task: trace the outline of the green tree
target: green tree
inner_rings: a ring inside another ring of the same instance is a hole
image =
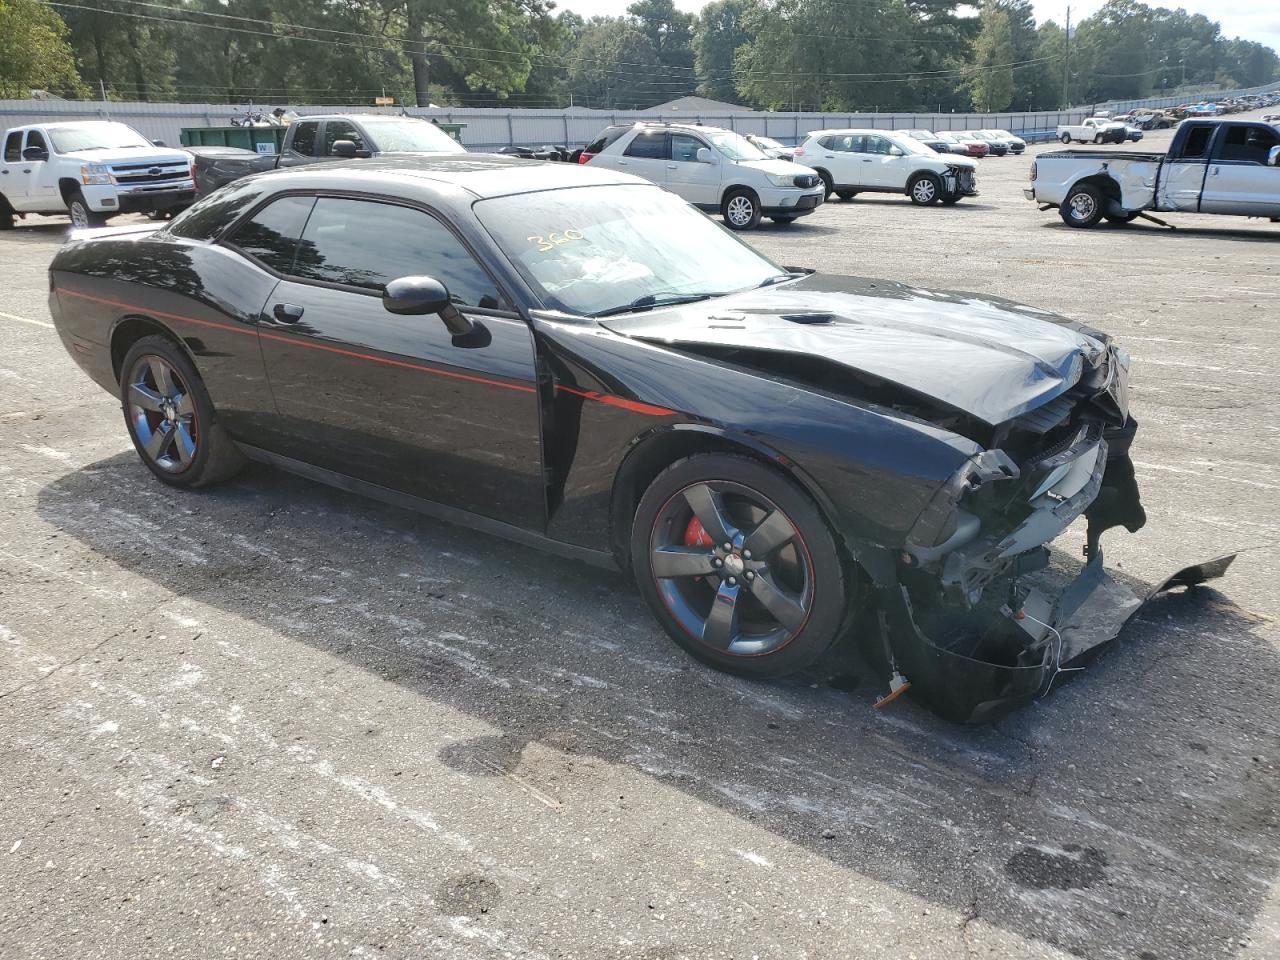
[[[632,19],[597,17],[588,21],[582,30],[567,66],[569,84],[577,103],[605,109],[630,109],[646,107],[666,100],[670,88],[660,85],[663,75],[658,53],[648,35]]]
[[[980,15],[981,29],[974,46],[974,57],[970,82],[970,90],[975,110],[986,113],[1002,111],[1009,107],[1014,93],[1013,73],[1014,51],[1009,12],[995,0],[984,0]]]
[[[67,28],[63,20],[48,6],[35,0],[0,0],[0,98],[28,98],[33,89],[42,89],[68,96],[83,95],[85,89],[76,68],[73,50],[66,40]]]
[[[700,81],[697,91],[702,96],[729,102],[738,102],[739,98],[733,79],[734,57],[736,50],[753,38],[744,21],[746,13],[756,0],[717,0],[703,8],[694,41],[696,70]]]

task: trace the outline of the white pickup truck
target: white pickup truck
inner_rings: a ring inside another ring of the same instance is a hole
[[[1056,129],[1058,138],[1064,144],[1069,144],[1073,141],[1089,143],[1104,143],[1108,142],[1123,143],[1126,138],[1125,124],[1103,117],[1086,118],[1082,123],[1058,125]]]
[[[192,203],[195,193],[190,154],[154,144],[125,124],[109,121],[79,121],[28,125],[6,130],[0,161],[0,229],[13,228],[15,216],[68,213],[75,227],[101,226],[112,215],[129,212],[160,211]]]
[[[1046,210],[1056,208],[1069,227],[1092,227],[1104,219],[1124,223],[1150,211],[1232,215],[1280,220],[1280,130],[1265,122],[1187,119],[1179,126],[1167,154],[1067,149],[1039,155],[1031,167],[1031,185],[1023,194]]]

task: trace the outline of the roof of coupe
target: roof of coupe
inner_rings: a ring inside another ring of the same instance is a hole
[[[386,188],[393,185],[413,186],[426,182],[439,188],[452,187],[474,199],[484,199],[545,190],[616,184],[653,186],[650,182],[634,176],[601,168],[489,154],[441,154],[437,155],[411,155],[362,159],[338,163],[315,164],[264,173],[276,190],[298,187],[326,189],[359,189],[363,186]]]

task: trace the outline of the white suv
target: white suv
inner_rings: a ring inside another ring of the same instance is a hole
[[[941,155],[908,135],[873,129],[839,129],[812,131],[796,152],[797,159],[813,166],[822,178],[828,195],[834,191],[842,200],[849,200],[859,192],[889,192],[906,194],[915,204],[926,205],[941,201],[950,205],[967,196],[976,196],[976,162],[966,157]]]
[[[764,215],[783,225],[812,212],[824,200],[825,192],[818,174],[811,168],[769,157],[744,137],[726,129],[693,124],[639,123],[610,139],[611,129],[583,152],[581,162],[634,174],[661,185],[704,210],[718,211],[731,230],[753,229]]]

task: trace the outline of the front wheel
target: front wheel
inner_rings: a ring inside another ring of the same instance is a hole
[[[68,203],[68,211],[73,227],[78,228],[99,227],[105,225],[106,217],[101,213],[93,211],[81,191],[77,189],[72,195]]]
[[[761,219],[761,210],[758,200],[752,192],[745,190],[736,190],[726,195],[722,207],[722,215],[725,223],[731,230],[745,230],[757,227]]]
[[[931,173],[918,174],[911,180],[907,189],[908,195],[913,203],[919,205],[930,205],[935,203],[940,199],[942,192],[942,185],[939,179]]]
[[[1102,134],[1095,134],[1093,141],[1094,144],[1099,144],[1103,143],[1103,138]]]
[[[1117,224],[1127,224],[1132,222],[1139,216],[1139,212],[1126,212],[1122,214],[1105,214],[1105,217],[1109,222]]]
[[[1064,200],[1060,208],[1060,215],[1065,223],[1069,226],[1080,228],[1093,227],[1103,218],[1105,209],[1105,202],[1099,190],[1091,184],[1083,184],[1073,188]]]
[[[848,202],[853,200],[853,198],[857,196],[858,191],[852,190],[837,190],[836,194],[841,201]]]
[[[952,206],[958,203],[962,198],[958,196],[951,196],[949,197],[944,197],[940,200],[942,204],[948,206]]]
[[[156,477],[167,484],[180,487],[199,487],[229,478],[244,465],[244,457],[218,421],[205,386],[189,359],[174,342],[163,336],[148,336],[137,341],[127,354],[122,365],[121,400],[127,429],[140,458]]]
[[[822,181],[824,189],[824,194],[823,196],[824,202],[828,201],[834,190],[834,182],[830,173],[823,169],[817,169],[817,173]]]
[[[634,519],[630,556],[640,590],[658,621],[678,644],[697,659],[728,672],[755,677],[779,677],[804,669],[824,654],[841,633],[848,601],[843,565],[830,530],[812,500],[786,476],[753,459],[738,455],[700,454],[676,462],[656,478],[641,499]]]

